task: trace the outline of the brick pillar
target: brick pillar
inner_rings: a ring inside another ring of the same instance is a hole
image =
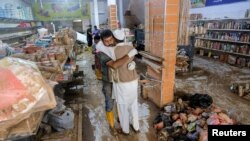
[[[145,36],[146,51],[147,51],[156,56],[158,56],[164,59],[162,63],[163,68],[160,73],[155,71],[151,67],[147,67],[147,71],[150,76],[157,80],[154,84],[148,91],[148,98],[152,100],[157,106],[161,107],[168,103],[172,101],[174,96],[175,71],[176,53],[177,45],[177,41],[179,14],[179,0],[150,0],[146,3],[145,31],[146,29]]]
[[[118,28],[117,13],[117,5],[113,4],[112,4],[108,6],[108,10],[110,11],[108,13],[109,27],[112,31],[113,30]]]
[[[177,42],[178,31],[179,21],[179,1],[181,0],[166,0],[165,7],[165,17],[164,40],[163,53],[163,57],[165,60],[163,63],[164,68],[162,71],[162,82],[161,101],[161,105],[167,104],[173,100],[174,94],[175,73],[176,56]]]

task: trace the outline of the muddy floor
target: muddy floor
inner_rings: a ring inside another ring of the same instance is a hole
[[[152,102],[142,99],[139,93],[139,106],[140,128],[140,133],[134,133],[131,129],[130,135],[128,136],[121,135],[113,136],[110,132],[108,124],[106,120],[104,105],[104,97],[101,91],[102,86],[101,81],[97,80],[91,66],[93,63],[93,55],[88,52],[84,52],[83,54],[79,55],[77,63],[80,67],[79,69],[84,71],[84,81],[83,94],[75,98],[71,99],[71,102],[76,103],[83,103],[83,140],[86,141],[156,141],[157,139],[155,131],[152,127],[153,121],[159,111],[159,110]],[[176,80],[175,89],[176,93],[205,93],[212,96],[216,105],[217,105],[224,109],[242,123],[250,123],[250,119],[248,118],[250,115],[250,101],[242,98],[230,92],[230,84],[239,81],[246,81],[250,80],[250,69],[242,69],[225,64],[218,61],[210,60],[198,57],[194,57],[194,69],[193,73],[181,74],[176,75]],[[146,67],[140,61],[137,66],[140,72],[145,73]]]
[[[237,82],[250,82],[250,68],[242,68],[236,67],[211,59],[199,57],[196,56],[194,59],[194,69],[193,73],[188,74],[184,75],[176,75],[176,93],[180,93],[184,92],[193,94],[194,93],[203,93],[208,94],[212,96],[215,104],[228,112],[231,116],[235,118],[240,122],[246,124],[250,124],[250,100],[245,99],[231,92],[230,89],[231,84]]]

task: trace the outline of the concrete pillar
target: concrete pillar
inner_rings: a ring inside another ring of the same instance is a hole
[[[118,2],[119,6],[118,12],[119,14],[119,20],[122,28],[123,26],[124,28],[124,12],[123,5],[123,1],[120,1]]]
[[[94,18],[95,24],[97,27],[98,29],[99,27],[99,18],[98,5],[97,0],[94,0]],[[94,25],[93,24],[93,26],[94,26]]]

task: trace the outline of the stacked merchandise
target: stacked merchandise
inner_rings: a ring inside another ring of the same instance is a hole
[[[35,47],[29,46],[31,47],[24,48],[25,53],[15,54],[12,56],[15,57],[20,58],[32,61],[36,63],[41,71],[42,75],[47,79],[50,79],[54,73],[58,73],[62,72],[62,68],[61,64],[63,65],[67,59],[67,57],[70,53],[72,49],[72,46],[57,46],[46,48]]]
[[[205,34],[205,38],[214,39],[229,41],[243,42],[246,43],[250,42],[250,35],[246,33],[242,32],[243,33],[237,32],[239,33],[231,32],[208,32]]]
[[[220,22],[216,21],[214,22],[209,22],[207,23],[208,29],[233,29],[237,30],[235,29],[239,30],[237,29],[244,30],[250,30],[250,23],[243,21],[232,21]]]
[[[208,125],[232,125],[237,124],[236,121],[231,118],[222,110],[213,104],[213,99],[209,95],[205,94],[195,94],[193,95],[184,95],[178,98],[175,102],[171,103],[164,107],[164,109],[155,119],[154,124],[154,128],[157,130],[158,140],[163,141],[174,141],[178,140],[178,141],[182,140],[195,141],[208,141]]]
[[[250,47],[249,49],[250,41],[250,23],[246,20],[239,20],[241,19],[235,20],[229,19],[227,20],[210,20],[206,22],[204,21],[196,23],[197,24],[203,24],[206,28],[207,31],[198,37],[196,37],[195,45],[199,50],[200,48],[200,53],[202,56],[205,52],[201,49],[204,49],[209,51],[208,56],[210,57],[214,51],[213,55],[217,58],[220,58],[221,61],[226,62],[232,65],[235,65],[241,67],[250,67]]]
[[[74,44],[74,43],[76,39],[76,32],[73,30],[69,28],[67,28],[65,29],[60,31],[55,35],[54,44],[57,45],[70,45]]]
[[[189,35],[198,35],[205,34],[206,32],[207,26],[203,23],[202,22],[198,23],[194,22],[195,23],[190,23],[189,30]],[[190,14],[190,20],[192,21],[196,21],[202,19],[202,14],[198,13],[199,14]]]
[[[22,58],[23,59],[32,61],[36,63],[40,70],[43,76],[47,79],[54,79],[54,78],[56,74],[61,74],[63,77],[63,70],[64,65],[68,59],[68,56],[70,56],[72,52],[73,48],[73,44],[75,40],[74,31],[70,29],[65,29],[57,33],[55,40],[51,44],[51,38],[47,38],[47,36],[44,36],[44,38],[40,40],[39,44],[34,37],[30,38],[28,43],[27,43],[26,47],[23,48],[23,53],[20,53],[12,55],[12,57]],[[50,47],[42,47],[45,43],[47,44],[48,43]],[[35,45],[30,41],[35,41],[37,45]]]
[[[49,43],[49,47],[39,47],[33,44],[36,39],[32,37],[28,43],[27,42],[26,47],[22,48],[22,53],[18,53],[14,54],[10,57],[6,57],[0,61],[1,74],[0,83],[0,87],[5,89],[0,89],[0,99],[2,99],[0,106],[0,140],[19,138],[23,136],[24,137],[35,134],[37,132],[39,125],[46,110],[54,108],[56,105],[54,94],[52,88],[43,80],[46,79],[55,80],[55,75],[59,74],[63,74],[64,64],[70,62],[69,58],[73,50],[74,34],[73,30],[65,30],[56,34],[60,37],[59,33],[63,34],[62,44],[69,44],[67,45],[58,45],[54,43]],[[58,114],[56,110],[51,111],[50,116],[54,118],[53,123],[55,125],[56,118],[66,117],[66,122],[59,122],[60,126],[65,123],[65,128],[72,128],[72,124],[74,117],[72,111],[64,109],[65,112],[62,116],[62,110]],[[43,41],[47,40],[45,35],[44,37]],[[71,116],[69,121],[69,113]]]
[[[179,72],[187,72],[188,70],[189,62],[188,64],[189,58],[187,55],[187,52],[183,49],[182,49],[177,52],[176,63],[176,70],[177,74]]]
[[[202,19],[202,14],[200,13],[193,13],[195,14],[190,14],[190,20],[195,20],[193,21],[198,20]]]
[[[41,119],[42,113],[47,110],[55,107],[56,103],[53,91],[50,86],[46,83],[39,70],[35,63],[25,60],[9,57],[5,58],[0,60],[0,75],[1,73],[0,84],[1,89],[0,92],[0,127],[1,125],[0,134],[0,138],[3,139],[8,138],[16,134],[17,136],[24,132],[27,136],[33,134],[35,128],[40,123],[34,124],[34,117],[36,120]],[[15,127],[20,123],[22,127]],[[23,124],[23,120],[26,120]]]
[[[232,84],[231,88],[230,86],[231,91],[235,93],[241,97],[243,97],[249,99],[250,99],[249,95],[250,93],[250,83],[235,83],[233,84]],[[246,97],[247,96],[249,97]]]

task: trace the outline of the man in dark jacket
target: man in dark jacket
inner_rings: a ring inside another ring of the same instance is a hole
[[[87,30],[87,37],[88,47],[91,47],[92,45],[92,40],[93,40],[92,36],[92,32],[91,25],[89,25],[89,28]]]

